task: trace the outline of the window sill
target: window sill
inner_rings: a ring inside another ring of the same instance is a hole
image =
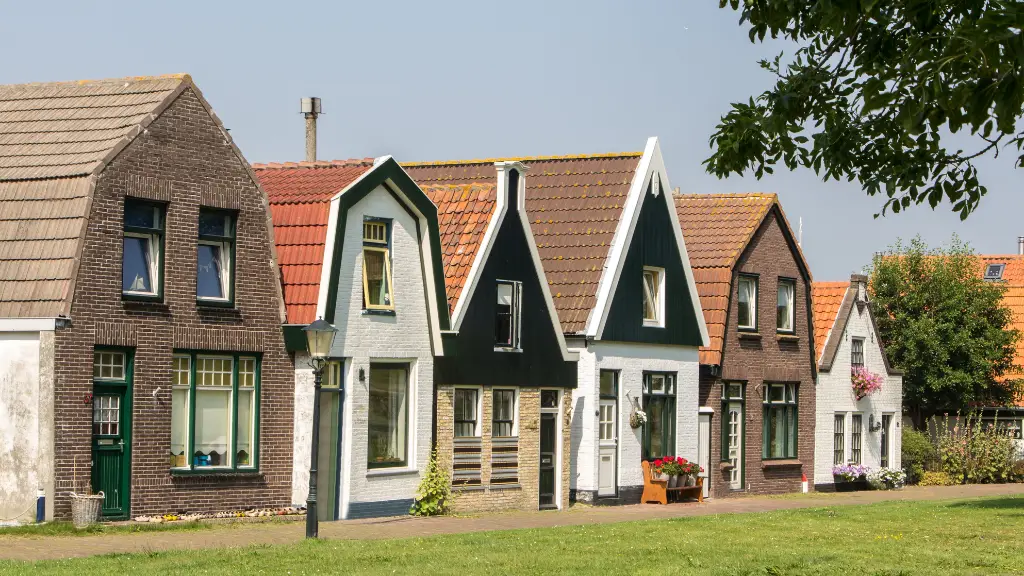
[[[396,316],[395,310],[379,309],[365,309],[360,313],[365,316]]]
[[[780,342],[799,342],[800,337],[795,334],[791,333],[777,333],[777,340]]]
[[[401,467],[393,467],[369,468],[366,473],[366,477],[383,477],[394,476],[415,475],[419,473],[417,469],[405,466]]]
[[[172,477],[186,477],[191,476],[214,477],[229,477],[233,478],[244,477],[257,477],[263,474],[257,469],[239,469],[219,468],[207,467],[212,469],[207,470],[201,469],[177,468],[171,468],[169,471]]]
[[[762,468],[775,468],[798,467],[802,466],[802,462],[798,459],[777,459],[773,460],[762,460]]]
[[[761,334],[756,331],[751,331],[739,330],[738,332],[738,336],[740,339],[761,340]]]
[[[121,297],[122,301],[135,302],[162,303],[164,298],[161,295],[157,294],[147,295],[149,294],[140,294],[122,293]]]
[[[230,308],[234,308],[234,301],[223,301],[200,299],[196,299],[196,305],[199,307],[204,307],[221,309]]]
[[[719,464],[720,469],[724,471],[730,470],[735,467],[732,463],[728,462],[720,462],[720,466]]]
[[[524,351],[520,348],[506,347],[501,347],[497,346],[493,348],[495,352],[517,353],[521,353]]]
[[[643,327],[654,328],[665,328],[664,324],[658,321],[648,320],[643,320]]]

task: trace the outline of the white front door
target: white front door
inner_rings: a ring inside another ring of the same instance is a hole
[[[732,489],[740,491],[743,487],[743,460],[742,455],[743,433],[743,411],[741,402],[729,402],[728,407],[728,412],[725,416],[728,420],[727,426],[728,440],[728,453],[727,457],[731,467],[729,471],[729,482]]]
[[[598,496],[614,496],[617,491],[616,475],[617,471],[617,430],[616,426],[617,414],[617,401],[613,399],[601,399],[599,407],[599,461],[598,472],[599,476],[598,489]]]
[[[699,413],[698,442],[698,456],[697,460],[698,464],[704,471],[699,474],[703,481],[703,496],[709,497],[710,475],[710,453],[711,431],[711,414]]]

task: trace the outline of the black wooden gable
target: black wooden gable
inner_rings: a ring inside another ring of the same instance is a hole
[[[667,201],[662,195],[652,195],[650,185],[645,193],[640,212],[617,285],[614,289],[612,302],[601,336],[601,340],[675,345],[698,346],[702,344],[699,323],[685,274],[683,260],[675,238],[675,225],[671,218]],[[664,304],[664,327],[645,326],[643,319],[643,270],[645,266],[663,268],[665,275]]]

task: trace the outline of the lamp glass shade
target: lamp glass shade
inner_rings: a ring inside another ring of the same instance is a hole
[[[304,328],[307,340],[307,348],[309,353],[312,358],[319,359],[327,358],[330,354],[337,329],[321,318]]]

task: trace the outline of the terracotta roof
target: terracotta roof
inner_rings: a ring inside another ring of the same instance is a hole
[[[590,313],[596,302],[598,285],[634,174],[643,152],[587,155],[502,158],[402,164],[414,180],[424,188],[439,185],[495,184],[497,176],[494,161],[521,161],[528,169],[526,176],[526,207],[535,240],[563,332],[574,333],[583,331]]]
[[[978,255],[978,273],[983,277],[985,270],[989,264],[1005,264],[1001,280],[1005,283],[1006,290],[1003,296],[1003,304],[1011,310],[1013,321],[1012,327],[1024,333],[1024,256],[1015,254],[1005,255]],[[1004,375],[1003,380],[1022,378],[1024,374],[1024,340],[1018,343],[1014,359],[1015,371],[1011,374]],[[1024,398],[1016,402],[1020,406],[1024,406]]]
[[[184,82],[191,82],[187,75],[128,78],[89,81],[12,85],[0,86],[0,180],[16,180],[63,177],[90,174],[125,137],[130,135],[147,116],[154,114],[167,97]]]
[[[330,199],[373,167],[373,158],[367,159],[310,163],[254,164],[253,168],[269,198],[287,316],[287,324],[308,324],[315,320],[329,216]]]
[[[1024,285],[1024,256],[1014,254],[1010,255],[978,255],[980,273],[984,275],[986,267],[990,264],[1005,264],[1001,280],[1011,284],[1020,285]]]
[[[495,184],[475,183],[471,184],[449,185],[442,184],[421,187],[426,194],[437,207],[442,258],[444,268],[446,292],[450,314],[454,311],[497,204],[497,189]]]
[[[841,282],[813,282],[811,286],[812,310],[816,361],[820,362],[827,338],[835,323],[842,303],[850,286],[849,280]]]

